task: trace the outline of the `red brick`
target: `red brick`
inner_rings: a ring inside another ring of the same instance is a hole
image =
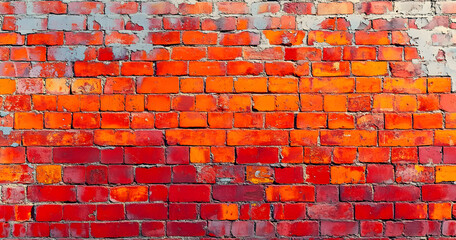
[[[207,233],[206,232],[205,228],[207,223],[202,221],[199,221],[195,222],[167,222],[167,226],[166,227],[168,236],[203,236]]]
[[[112,221],[121,220],[125,219],[125,213],[124,206],[121,204],[99,204],[101,205],[96,205],[97,216],[97,220],[104,221]]]
[[[299,222],[279,222],[277,226],[277,231],[280,235],[285,236],[291,237],[294,236],[318,236],[318,222],[314,221],[301,221]]]
[[[279,159],[278,158],[278,149],[276,148],[271,148],[263,147],[264,148],[249,147],[243,148],[245,147],[241,148],[237,148],[237,157],[236,162],[240,164],[244,164],[261,163],[266,164],[277,163]]]
[[[108,188],[99,186],[78,186],[77,188],[78,198],[78,202],[106,202],[108,199],[109,192]]]
[[[395,206],[395,217],[398,219],[426,219],[428,215],[427,203],[396,203]]]
[[[171,185],[170,188],[169,198],[170,202],[209,202],[210,198],[210,189],[211,189],[209,185],[185,185],[181,184],[183,185]]]
[[[58,202],[76,202],[76,190],[74,186],[43,186],[37,185],[35,186],[28,186],[27,190],[27,197],[29,201],[36,202],[49,202],[53,201]]]
[[[94,222],[90,224],[91,226],[90,231],[92,236],[97,238],[101,238],[126,237],[134,237],[139,235],[139,223],[135,222],[106,222],[102,223],[98,222]]]

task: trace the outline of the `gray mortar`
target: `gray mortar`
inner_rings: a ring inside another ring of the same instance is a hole
[[[46,30],[46,26],[43,27],[43,19],[39,18],[35,18],[25,17],[24,18],[20,18],[16,20],[16,27],[17,27],[16,31],[22,34],[34,33],[41,30]]]
[[[3,136],[7,136],[10,135],[13,130],[13,128],[11,127],[4,127],[0,126],[0,130],[3,134]]]
[[[84,16],[72,15],[49,15],[48,20],[48,28],[51,30],[65,30],[70,31],[74,29],[78,30],[80,29],[84,29],[85,27],[85,18]]]
[[[52,53],[56,60],[59,61],[83,61],[85,58],[85,53],[88,48],[85,46],[78,46],[74,47],[53,47],[48,49],[49,53]]]

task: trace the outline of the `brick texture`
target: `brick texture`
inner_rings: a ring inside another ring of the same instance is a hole
[[[148,239],[228,238],[233,239],[449,239],[456,236],[456,139],[456,2],[448,1],[176,1],[57,1],[0,1],[0,239],[74,239],[97,238]]]

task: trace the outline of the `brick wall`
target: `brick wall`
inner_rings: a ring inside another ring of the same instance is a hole
[[[414,1],[355,1],[351,2],[317,1],[298,2],[282,1],[193,2],[177,0],[168,2],[146,1],[0,1],[0,181],[1,185],[0,238],[159,238],[208,237],[243,238],[340,237],[381,239],[423,237],[439,239],[456,235],[456,184],[456,93],[456,47],[456,2]]]

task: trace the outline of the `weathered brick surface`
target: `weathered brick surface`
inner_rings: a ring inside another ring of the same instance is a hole
[[[456,20],[456,1],[369,1],[363,0],[319,1],[181,1],[118,1],[20,0],[0,2],[0,239],[82,239],[86,238],[161,239],[208,238],[265,239],[451,239],[456,236],[456,165]]]

